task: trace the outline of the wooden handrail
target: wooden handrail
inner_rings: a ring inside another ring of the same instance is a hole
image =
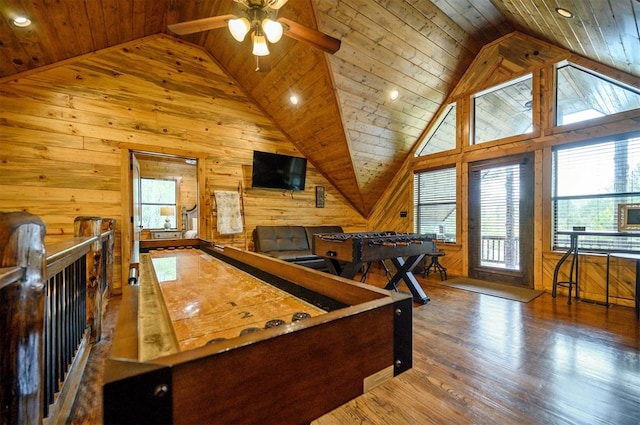
[[[84,255],[90,250],[90,245],[98,239],[95,237],[75,237],[66,239],[47,246],[46,269],[46,279],[49,279],[58,273],[68,265],[71,264]]]
[[[4,268],[0,268],[0,290],[6,286],[16,282],[20,281],[24,278],[25,270],[20,267],[6,267]]]

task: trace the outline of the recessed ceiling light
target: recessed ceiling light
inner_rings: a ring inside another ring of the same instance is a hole
[[[299,99],[297,95],[294,94],[290,96],[289,100],[291,104],[296,105],[299,103]]]
[[[389,95],[390,99],[393,101],[399,98],[399,94],[398,90],[395,90],[395,89],[391,91]]]
[[[558,6],[555,10],[559,15],[565,18],[573,18],[574,16],[573,12],[567,9],[559,7]]]
[[[32,24],[31,20],[25,17],[19,16],[13,19],[13,24],[18,27],[26,27]]]
[[[185,162],[186,164],[193,165],[197,164],[197,160],[193,159],[186,159]]]

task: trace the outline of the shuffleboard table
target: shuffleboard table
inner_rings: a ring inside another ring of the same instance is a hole
[[[125,288],[111,357],[106,364],[104,390],[104,423],[308,423],[412,367],[412,303],[409,295],[389,291],[307,268],[259,254],[230,247],[219,247],[202,244],[199,249],[184,249],[141,255],[139,285],[149,278],[162,295],[168,328],[172,330],[177,349],[158,357],[140,358],[140,343],[155,344],[153,338],[141,342],[139,332],[140,311],[135,311],[140,304],[140,289],[133,285]],[[302,320],[294,320],[293,315],[301,310],[307,313]],[[271,320],[283,321],[278,327],[265,326]],[[254,332],[242,333],[247,328],[260,328]]]

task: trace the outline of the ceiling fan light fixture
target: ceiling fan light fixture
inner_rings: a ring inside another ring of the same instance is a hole
[[[231,34],[237,41],[242,42],[251,28],[251,25],[249,21],[246,17],[235,19],[230,19],[228,22],[228,27]]]
[[[255,33],[253,36],[253,49],[252,53],[256,56],[265,56],[269,55],[269,51],[266,40],[264,35]]]
[[[283,32],[283,27],[280,23],[267,18],[262,21],[262,28],[266,37],[270,43],[276,43],[282,38]]]
[[[255,57],[257,71],[268,72],[271,68],[269,43],[276,44],[284,35],[294,40],[304,42],[315,48],[330,54],[334,54],[340,49],[341,41],[317,30],[283,17],[277,18],[279,9],[289,2],[286,0],[225,0],[229,3],[236,2],[235,14],[226,14],[169,24],[167,26],[168,30],[180,36],[227,27],[233,38],[238,42],[243,43],[249,34],[251,38],[252,53]]]

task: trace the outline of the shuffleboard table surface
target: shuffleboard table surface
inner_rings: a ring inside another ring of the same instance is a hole
[[[263,329],[268,321],[278,319],[290,324],[294,314],[301,311],[315,317],[325,311],[237,268],[195,249],[180,250],[153,251],[149,253],[157,281],[181,351],[205,345],[209,341],[221,338],[227,339],[237,337],[243,329],[258,328]]]

